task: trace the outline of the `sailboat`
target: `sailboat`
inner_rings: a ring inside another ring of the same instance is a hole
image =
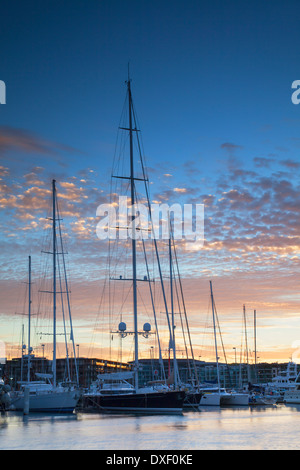
[[[39,380],[32,381],[30,376],[32,351],[30,333],[31,335],[31,256],[29,256],[28,273],[28,366],[27,381],[21,381],[20,385],[21,387],[20,391],[15,392],[12,398],[11,408],[18,411],[35,412],[53,412],[66,413],[73,412],[80,398],[80,393],[78,388],[73,386],[70,382],[64,385],[57,383],[56,370],[56,327],[57,307],[56,303],[57,285],[57,277],[56,273],[57,267],[57,232],[56,221],[58,220],[57,211],[56,181],[52,180],[52,239],[53,279],[53,289],[52,293],[53,305],[53,346],[52,369],[52,374],[47,374],[37,373],[36,375]],[[71,334],[74,345],[73,330],[71,326]],[[74,346],[74,356],[76,361],[75,350]],[[68,291],[66,280],[66,290]],[[59,235],[61,235],[59,226]]]
[[[169,261],[170,283],[171,311],[172,329],[175,333],[174,310],[173,289],[176,293],[178,310],[178,314],[180,317],[181,326],[183,337],[187,363],[189,374],[189,380],[186,384],[181,382],[178,370],[176,356],[175,334],[173,336],[173,341],[170,339],[170,346],[172,346],[175,362],[175,366],[172,375],[176,387],[177,380],[186,392],[186,395],[183,406],[184,410],[196,410],[204,393],[199,390],[199,383],[193,348],[191,338],[182,285],[176,249],[172,224],[169,216]],[[193,368],[193,372],[190,365],[189,352],[187,342],[189,345]],[[170,348],[169,349],[169,370],[170,368]],[[188,337],[188,342],[186,338],[186,332]],[[174,290],[173,288],[173,279],[174,280]],[[184,325],[183,317],[185,321],[185,328]],[[167,379],[170,380],[171,376]]]
[[[175,388],[171,389],[165,384],[149,386],[142,389],[139,385],[139,348],[138,339],[140,334],[149,335],[151,327],[145,322],[143,332],[138,331],[138,315],[139,311],[137,289],[137,281],[142,280],[148,282],[149,276],[145,276],[146,279],[137,279],[137,248],[134,234],[136,229],[134,215],[132,221],[131,260],[131,278],[121,280],[132,280],[133,331],[129,333],[134,336],[134,363],[132,373],[120,373],[105,375],[99,374],[95,389],[83,395],[82,402],[83,410],[89,410],[103,412],[124,412],[147,413],[182,413],[185,392]],[[143,178],[136,178],[134,165],[135,161],[134,152],[133,133],[138,137],[138,132],[133,104],[130,79],[128,76],[127,85],[128,107],[128,124],[121,128],[129,133],[130,165],[130,176],[113,176],[129,181],[131,206],[134,207],[136,200],[136,180],[144,181],[148,204],[150,208],[146,182],[145,170],[141,154],[139,155],[143,173]],[[125,322],[120,322],[118,331],[121,337],[127,336]],[[172,346],[175,357],[174,328],[170,332]],[[128,375],[132,375],[133,385],[127,382]],[[174,356],[174,366],[176,374],[176,360]],[[139,141],[137,145],[140,153],[140,146]],[[106,385],[109,380],[111,386]],[[152,292],[150,287],[152,300]]]
[[[249,403],[251,407],[260,406],[271,406],[275,405],[280,397],[279,393],[272,391],[268,391],[266,385],[258,383],[253,384],[249,381],[248,385],[249,393]],[[255,364],[255,375],[256,383],[258,378],[257,369],[257,359],[256,336],[256,320],[257,316],[256,314],[256,310],[254,310],[254,342]],[[245,314],[245,305],[244,307],[244,316]]]
[[[203,394],[200,401],[199,406],[201,409],[201,406],[220,406],[221,402],[221,398],[222,394],[226,392],[221,389],[220,384],[219,362],[218,351],[216,330],[215,309],[214,299],[213,294],[212,283],[210,280],[210,293],[211,297],[212,313],[214,334],[215,354],[216,358],[217,378],[217,387],[201,387],[200,389]]]
[[[210,290],[212,310],[213,324],[214,333],[215,351],[216,358],[217,376],[217,386],[215,387],[208,386],[199,388],[203,395],[201,399],[199,407],[203,406],[245,406],[249,405],[249,399],[248,394],[240,393],[232,390],[228,392],[225,388],[221,388],[220,383],[219,359],[218,352],[218,347],[216,331],[216,312],[214,299],[213,292],[212,283],[210,280]]]

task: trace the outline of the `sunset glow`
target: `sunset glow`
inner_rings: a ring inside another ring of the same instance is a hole
[[[281,16],[274,5],[256,1],[255,28],[251,29],[254,14],[234,5],[238,21],[233,20],[230,6],[191,1],[188,9],[175,0],[171,7],[158,2],[116,2],[80,2],[68,11],[69,24],[56,20],[64,6],[58,5],[49,12],[41,4],[36,7],[36,17],[30,17],[26,3],[19,5],[18,16],[29,18],[29,32],[25,21],[11,30],[6,23],[2,32],[4,55],[0,78],[6,82],[6,104],[0,105],[0,139],[1,281],[0,340],[5,342],[8,358],[20,356],[22,323],[26,326],[26,288],[28,255],[32,256],[33,312],[42,312],[38,292],[44,258],[41,252],[47,244],[51,210],[51,179],[56,179],[67,257],[75,341],[82,356],[120,359],[120,345],[123,360],[133,360],[129,336],[122,341],[111,333],[120,321],[124,287],[117,287],[114,320],[110,318],[108,299],[102,295],[107,273],[108,240],[99,240],[96,233],[98,205],[113,203],[111,182],[117,131],[126,92],[127,64],[130,57],[133,97],[142,133],[152,204],[204,204],[204,241],[175,240],[195,357],[202,360],[215,360],[210,339],[211,329],[209,279],[213,284],[217,310],[228,360],[232,363],[236,351],[241,352],[243,304],[246,309],[250,350],[253,350],[253,311],[257,312],[257,339],[259,362],[279,362],[298,361],[298,341],[300,337],[300,295],[299,291],[300,253],[300,171],[299,142],[300,107],[291,102],[291,83],[298,78],[299,68],[292,50],[294,34],[298,27],[291,3],[285,7],[291,26],[281,25]],[[46,344],[45,355],[52,356],[46,320],[33,318],[35,354],[41,355],[41,342]],[[140,326],[150,319],[151,303],[143,285],[139,290]],[[162,324],[162,349],[167,355],[168,341],[162,298],[157,295],[159,317]],[[166,246],[159,244],[168,296],[168,262]],[[140,354],[148,358],[155,337],[140,340]],[[180,334],[180,318],[176,317],[179,358],[185,346]],[[130,327],[132,310],[129,304],[122,317]],[[188,34],[176,22],[178,17],[190,25]],[[7,6],[7,18],[15,14],[13,7]],[[144,40],[137,41],[142,25]],[[123,268],[125,254],[118,267]]]

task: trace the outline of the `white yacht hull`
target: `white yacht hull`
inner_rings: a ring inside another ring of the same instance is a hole
[[[228,406],[249,406],[249,395],[245,393],[227,393],[229,394],[221,395],[221,405]]]
[[[278,397],[275,397],[263,395],[252,394],[251,396],[250,394],[249,400],[250,406],[273,406],[276,404],[277,398]]]
[[[199,404],[200,408],[202,406],[220,406],[221,400],[221,394],[216,392],[217,393],[206,393],[204,392],[203,396],[202,396]]]
[[[284,395],[284,399],[283,399],[286,404],[300,404],[300,390],[289,390],[291,391],[286,391]]]
[[[29,412],[55,412],[64,413],[73,412],[79,400],[79,393],[76,391],[60,391],[58,392],[52,392],[36,394],[30,394],[29,399]],[[24,393],[21,396],[12,401],[11,405],[13,409],[19,411],[23,411],[25,406],[24,399]]]

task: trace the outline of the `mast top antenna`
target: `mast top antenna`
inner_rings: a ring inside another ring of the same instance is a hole
[[[126,82],[128,85],[131,81],[130,74],[130,63],[128,60],[128,80],[127,78]]]

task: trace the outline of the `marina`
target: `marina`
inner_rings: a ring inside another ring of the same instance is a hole
[[[113,237],[113,250],[109,244],[109,257],[114,252],[115,262],[109,261],[109,283],[130,281],[130,287],[125,297],[123,292],[122,309],[127,298],[131,297],[133,327],[129,331],[123,319],[124,312],[113,313],[119,321],[117,331],[113,330],[111,316],[108,333],[112,340],[114,334],[120,338],[120,345],[127,336],[133,336],[134,361],[125,365],[126,370],[103,372],[86,389],[80,385],[78,368],[79,358],[76,352],[71,312],[70,293],[67,278],[64,245],[62,235],[60,210],[55,179],[52,180],[51,191],[50,243],[48,251],[41,250],[52,257],[52,271],[50,275],[50,290],[42,290],[38,292],[50,294],[53,329],[51,335],[53,339],[51,367],[50,374],[32,370],[33,350],[31,343],[32,288],[31,273],[31,255],[28,259],[28,342],[26,346],[22,337],[21,380],[16,381],[16,389],[11,389],[4,367],[2,374],[6,381],[2,383],[1,408],[4,413],[22,412],[24,416],[38,412],[66,414],[79,420],[85,421],[85,414],[110,414],[115,417],[120,413],[146,415],[182,415],[187,409],[200,414],[206,409],[220,409],[224,407],[237,410],[241,407],[245,409],[245,415],[255,409],[273,407],[282,404],[300,404],[299,379],[297,365],[290,362],[285,373],[274,378],[271,384],[252,383],[247,339],[246,308],[243,304],[243,320],[246,360],[243,365],[246,370],[247,382],[242,376],[242,363],[240,363],[239,382],[233,389],[232,376],[228,371],[230,387],[221,387],[221,376],[220,349],[222,348],[227,370],[228,366],[211,280],[209,286],[212,318],[215,380],[201,383],[196,364],[177,257],[174,231],[176,226],[175,213],[168,207],[165,216],[166,240],[164,244],[167,255],[168,276],[163,276],[161,259],[156,238],[157,233],[150,204],[148,178],[141,147],[128,67],[127,93],[126,97],[128,114],[123,116],[124,124],[119,126],[119,131],[128,133],[129,141],[128,154],[122,144],[122,159],[126,160],[130,176],[118,175],[113,167],[111,180],[127,180],[132,212],[124,226],[118,222],[118,231],[126,230],[130,248],[129,262],[130,278],[117,250],[123,246],[124,236]],[[145,246],[148,236],[139,237],[139,231],[149,232],[153,237],[154,258],[157,264],[157,280],[161,290],[169,342],[167,370],[163,358],[157,312],[152,284],[156,275],[149,270],[149,254]],[[150,338],[153,333],[158,351],[156,377],[153,372],[154,355],[151,359],[152,380],[145,381],[141,374],[143,368],[140,362],[139,337]],[[59,306],[63,321],[66,351],[63,383],[57,380],[57,327]],[[180,313],[182,330],[189,373],[184,381],[181,376],[177,353],[177,337],[175,318],[176,308]],[[140,281],[146,284],[151,301],[155,332],[149,322],[145,322],[142,331],[139,326],[139,318],[144,317],[146,291],[138,288]],[[146,202],[145,208],[149,218],[145,225],[140,219],[141,206],[135,214],[132,209],[140,202],[136,184],[142,182]],[[114,290],[117,300],[113,302],[109,293],[109,309],[116,310],[115,304],[121,300],[121,290],[110,287],[110,291]],[[256,310],[254,310],[255,358],[254,375],[257,380],[256,321]],[[116,235],[115,218],[108,221],[107,232],[110,238],[111,231]],[[119,187],[115,186],[113,196],[120,195],[124,187],[123,181]],[[67,337],[70,341],[73,359],[73,378],[71,372],[71,363]],[[27,381],[23,380],[24,359],[27,364]],[[119,272],[126,273],[115,277],[111,271],[111,265]],[[135,166],[138,161],[141,169],[137,177]],[[138,149],[138,160],[134,157],[134,147]],[[143,291],[143,302],[139,302],[138,296]],[[68,311],[69,331],[65,330]],[[142,262],[145,276],[138,266]],[[27,346],[27,355],[23,357],[23,351]],[[140,248],[142,256],[137,256]],[[137,140],[134,146],[134,135]]]
[[[129,142],[128,153],[122,143],[119,158],[126,162],[120,165],[131,170],[120,176],[114,162],[111,179],[122,180],[121,186],[115,186],[111,205],[113,207],[113,198],[124,190],[123,180],[126,180],[127,193],[129,189],[132,214],[118,226],[118,231],[125,230],[130,243],[129,268],[121,261],[124,239],[120,234],[116,237],[115,219],[108,220],[107,233],[109,234],[108,242],[113,241],[113,250],[109,242],[109,258],[114,251],[115,261],[109,260],[109,289],[115,291],[116,301],[109,295],[109,308],[119,322],[117,331],[113,331],[111,322],[108,333],[112,341],[114,334],[118,335],[121,341],[131,335],[133,338],[134,359],[129,370],[99,374],[87,390],[80,386],[70,301],[70,293],[67,279],[65,249],[62,235],[60,208],[55,179],[52,179],[50,199],[51,217],[48,218],[50,221],[49,249],[41,252],[51,256],[50,287],[47,290],[40,289],[41,294],[50,294],[50,310],[52,315],[52,345],[51,373],[35,372],[32,380],[33,371],[31,365],[34,353],[31,345],[32,290],[31,271],[31,256],[28,258],[28,343],[27,343],[27,381],[23,381],[23,351],[26,347],[22,339],[22,364],[21,380],[17,381],[17,389],[10,391],[10,403],[3,402],[4,410],[22,411],[27,416],[31,412],[71,413],[76,409],[84,412],[154,414],[180,414],[187,408],[196,410],[204,406],[216,407],[226,405],[230,407],[245,406],[246,407],[275,405],[280,396],[268,396],[259,386],[252,392],[247,337],[246,308],[243,306],[243,321],[246,341],[246,350],[247,385],[242,383],[240,374],[240,389],[222,389],[220,376],[220,342],[227,363],[211,280],[209,281],[210,301],[213,322],[216,379],[214,388],[210,383],[200,383],[196,366],[175,244],[176,214],[168,207],[163,221],[166,229],[163,247],[167,254],[168,277],[163,276],[161,255],[159,254],[157,232],[149,201],[149,180],[138,134],[136,111],[133,104],[129,69],[126,84],[126,113],[123,115],[124,124],[119,126],[119,131],[128,134]],[[157,378],[142,384],[141,373],[139,338],[141,336],[147,339],[153,334],[158,351]],[[151,255],[157,264],[156,275],[164,306],[168,338],[168,370],[166,371],[162,356],[161,325],[158,324],[157,306],[151,282],[155,279],[155,271],[149,271],[149,260]],[[66,353],[65,371],[67,374],[63,383],[57,381],[57,334],[58,313],[60,311],[63,320]],[[187,381],[185,383],[180,376],[176,342],[178,333],[175,334],[176,323],[175,322],[176,308],[180,313],[186,358],[190,368]],[[141,317],[145,319],[145,297],[150,295],[155,331],[153,333],[151,323],[145,322],[142,329],[138,326]],[[123,318],[126,312],[124,305],[129,296],[133,327],[129,332]],[[286,397],[283,391],[282,402],[299,403],[298,388],[287,392],[295,395]],[[114,282],[131,281],[125,297],[121,290],[110,286]],[[140,198],[145,197],[148,220],[138,220],[142,211]],[[74,377],[72,377],[67,339],[69,337],[74,363]],[[152,256],[145,247],[150,240],[148,231],[153,238]],[[111,271],[111,264],[118,273],[125,273],[114,277]],[[115,306],[122,298],[122,310],[120,313]],[[142,183],[143,196],[138,193],[138,183]],[[141,281],[146,284],[146,290],[138,287]],[[134,213],[133,208],[140,204],[138,212]],[[146,236],[141,238],[140,231],[146,232]],[[143,292],[143,302],[137,296]],[[69,331],[67,333],[66,322],[69,321]],[[134,156],[134,148],[138,149],[137,156]],[[256,372],[256,347],[255,347],[255,374]],[[140,173],[135,168],[139,162]],[[253,312],[256,326],[256,311]],[[293,377],[296,385],[298,376]],[[126,277],[129,270],[131,277]],[[112,231],[114,236],[109,240]],[[256,327],[255,327],[255,343],[256,343]]]
[[[299,437],[300,405],[277,405],[276,407],[238,408],[204,408],[199,412],[187,411],[180,415],[148,416],[83,414],[63,415],[32,413],[28,417],[14,411],[0,416],[0,449],[15,450],[33,449],[38,450],[103,450],[107,451],[120,450],[159,450],[163,451],[172,450],[262,450],[300,450]]]
[[[3,58],[0,85],[0,246],[0,450],[98,450],[108,453],[106,464],[142,467],[141,452],[154,451],[152,464],[188,464],[188,452],[207,450],[299,450],[300,398],[299,223],[300,192],[299,127],[300,82],[295,64],[300,3],[295,0],[272,2],[251,1],[246,6],[232,0],[175,0],[171,2],[110,0],[49,2],[5,2],[1,32]],[[182,460],[167,459],[167,453],[181,452]]]

